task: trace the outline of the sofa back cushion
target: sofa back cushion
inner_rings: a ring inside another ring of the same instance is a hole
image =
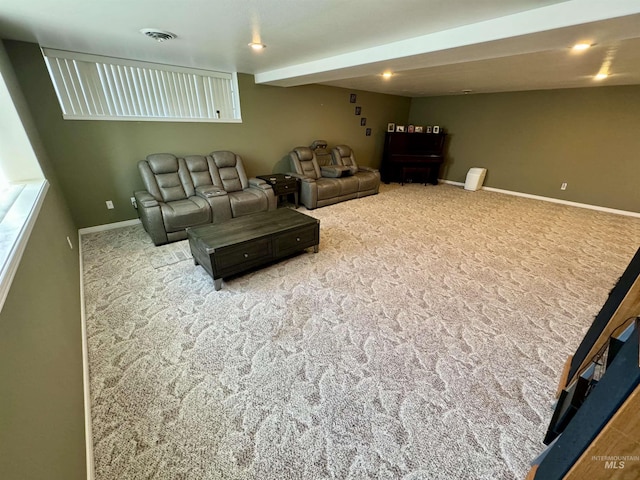
[[[314,152],[310,147],[296,147],[290,153],[291,167],[296,173],[301,174],[314,179],[317,179],[321,177],[321,171]]]
[[[244,169],[241,157],[230,151],[214,151],[208,157],[211,164],[212,175],[214,185],[219,186],[228,192],[240,191],[249,187],[248,179]]]
[[[343,165],[349,168],[352,174],[354,174],[358,171],[358,167],[353,150],[349,146],[345,145],[336,145],[332,150],[333,163],[337,165]]]
[[[309,147],[314,151],[318,164],[321,168],[325,166],[331,165],[332,161],[332,157],[330,152],[327,147],[328,143],[324,140],[315,140]]]
[[[171,154],[162,153],[148,155],[146,159],[138,163],[139,170],[147,191],[159,201],[168,202],[184,199],[193,194],[193,188],[185,166],[183,159],[179,159]]]
[[[185,163],[194,187],[195,188],[202,186],[213,185],[213,174],[206,156],[198,155],[184,156]]]

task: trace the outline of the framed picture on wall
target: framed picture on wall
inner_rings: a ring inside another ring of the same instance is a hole
[[[349,102],[352,103],[356,103],[356,98],[357,98],[356,94],[352,93],[351,92]]]
[[[362,126],[366,126],[366,119],[364,116],[362,119],[361,117],[360,125]]]
[[[418,133],[423,133],[423,126],[415,126],[415,132]]]
[[[432,126],[427,126],[426,129],[426,133],[432,133]]]
[[[371,136],[371,128],[366,128],[365,135],[367,136]]]
[[[361,115],[361,108],[360,106],[356,106],[355,109],[355,115]]]
[[[436,134],[440,133],[440,127],[438,126],[433,126],[433,133]]]
[[[388,123],[387,128],[387,132],[394,132],[395,130],[395,123]]]
[[[397,125],[396,128],[396,132],[405,132],[405,126],[403,125]]]
[[[414,125],[410,124],[409,126],[408,124],[407,131],[409,133],[414,133],[415,129]]]

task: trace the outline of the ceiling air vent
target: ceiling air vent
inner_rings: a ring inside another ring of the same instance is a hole
[[[140,29],[141,33],[159,42],[163,42],[169,40],[177,38],[177,35],[170,32],[157,29],[150,28]]]

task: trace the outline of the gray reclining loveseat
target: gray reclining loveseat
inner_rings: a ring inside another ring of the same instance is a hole
[[[146,159],[139,162],[138,166],[146,191],[138,191],[134,193],[137,205],[138,214],[144,227],[155,245],[159,245],[188,238],[185,231],[187,227],[220,222],[236,217],[256,212],[276,209],[276,203],[272,188],[266,181],[255,178],[247,178],[240,156],[228,151],[216,151],[207,156],[193,155],[179,158],[172,154],[163,153],[149,155]]]
[[[300,179],[300,196],[301,202],[308,210],[348,200],[378,193],[380,182],[380,175],[377,169],[358,166],[351,148],[345,145],[340,145],[333,148],[330,154],[327,149],[327,141],[317,140],[309,147],[296,147],[290,153],[290,162],[293,170],[290,174]]]

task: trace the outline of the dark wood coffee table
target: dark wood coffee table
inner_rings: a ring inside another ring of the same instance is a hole
[[[291,209],[285,208],[238,217],[222,223],[186,228],[191,252],[196,265],[201,265],[213,278],[215,290],[221,290],[222,279],[286,257],[310,247],[317,253],[319,244],[319,220]]]

